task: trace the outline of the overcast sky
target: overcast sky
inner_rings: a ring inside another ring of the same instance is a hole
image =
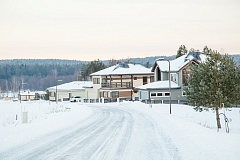
[[[138,57],[143,57],[165,55],[175,55],[180,45],[184,44],[188,49],[192,48],[202,50],[206,44],[213,49],[223,53],[236,54],[240,54],[240,0],[136,0],[0,0],[0,59],[33,58],[48,59],[46,58],[63,59],[90,60],[99,59],[116,59]]]

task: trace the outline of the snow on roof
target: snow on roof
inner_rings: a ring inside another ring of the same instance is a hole
[[[145,67],[139,64],[118,64],[114,66],[112,66],[110,67],[99,71],[91,74],[90,76],[94,76],[98,75],[96,76],[103,75],[124,75],[141,74],[154,74],[151,71],[151,69]]]
[[[23,96],[35,96],[35,92],[25,91],[24,92],[20,92],[20,95]]]
[[[46,91],[36,91],[37,94],[42,95],[47,94]]]
[[[92,81],[74,81],[72,82],[71,82],[59,85],[57,87],[58,90],[84,90],[84,88],[90,87],[94,86],[93,85]],[[51,87],[47,88],[47,90],[56,90],[56,86]]]
[[[170,71],[179,71],[180,69],[191,61],[193,60],[197,61],[201,63],[205,61],[206,59],[206,55],[201,53],[202,52],[190,52],[189,54],[185,55],[183,55],[180,57],[171,61],[170,62]],[[168,61],[163,60],[161,61],[156,61],[157,65],[160,67],[161,71],[169,71],[169,65]]]
[[[140,89],[144,89],[142,90],[147,89],[168,89],[169,87],[169,82],[168,80],[166,81],[158,81],[154,82],[144,85],[137,87],[135,88]],[[178,84],[172,81],[171,82],[171,87],[172,89],[176,88],[180,88],[180,86],[178,86]]]

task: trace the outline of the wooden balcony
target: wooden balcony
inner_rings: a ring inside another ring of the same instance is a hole
[[[108,83],[109,82],[105,83],[102,83],[101,86],[103,88],[118,89],[116,88],[123,89],[131,89],[133,86],[131,82],[114,82]]]

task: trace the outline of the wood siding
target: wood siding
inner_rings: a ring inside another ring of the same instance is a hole
[[[131,97],[131,93],[133,92],[130,91],[120,91],[119,93],[119,97]]]

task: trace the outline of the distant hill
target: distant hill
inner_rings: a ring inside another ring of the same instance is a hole
[[[61,79],[63,81],[60,83],[65,83],[76,80],[80,80],[81,76],[81,70],[83,65],[88,63],[89,61],[72,60],[50,59],[14,59],[10,60],[0,60],[0,93],[4,91],[11,90],[17,91],[22,88],[22,83],[25,83],[24,87],[31,90],[44,90],[49,87],[56,85],[58,79]],[[175,55],[171,56],[157,56],[141,58],[135,58],[121,59],[117,61],[124,62],[128,62],[137,64],[141,64],[146,67],[151,68],[155,60],[161,57],[170,60],[175,59]],[[240,55],[230,55],[239,66],[240,64]],[[109,60],[104,60],[102,61],[107,67],[109,64]]]

